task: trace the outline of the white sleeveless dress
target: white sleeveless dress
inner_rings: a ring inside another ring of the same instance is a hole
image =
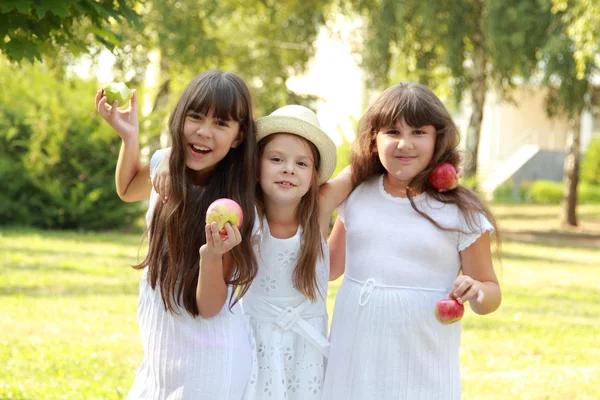
[[[145,269],[139,284],[138,321],[144,352],[144,356],[127,399],[162,400],[237,400],[241,399],[251,371],[252,355],[249,331],[238,303],[230,312],[227,302],[218,315],[208,319],[193,317],[182,307],[177,314],[165,311],[159,290],[151,288],[147,279],[147,269]],[[146,221],[149,224],[158,195],[153,189]],[[164,151],[159,151],[153,155],[151,162],[151,173],[164,155]]]
[[[386,193],[381,176],[363,183],[349,197],[340,209],[340,216],[346,228],[346,264],[344,278],[336,297],[330,340],[331,346],[322,399],[333,400],[458,400],[461,396],[461,385],[459,355],[461,324],[442,325],[435,319],[434,306],[438,300],[447,296],[460,269],[461,264],[459,252],[469,246],[484,232],[493,229],[492,225],[481,215],[478,229],[470,230],[464,218],[454,205],[446,205],[423,195],[414,199],[418,206],[443,226],[462,229],[467,234],[440,230],[413,209],[408,199],[396,198]]]
[[[271,236],[268,225],[265,219],[262,230],[258,232],[258,240],[255,249],[259,266],[258,274],[242,301],[244,312],[248,315],[254,336],[255,343],[254,366],[244,400],[274,399],[301,400],[320,399],[324,372],[324,359],[329,349],[327,334],[328,320],[326,306],[326,300],[329,271],[329,251],[326,243],[323,239],[324,259],[319,258],[316,268],[318,284],[321,294],[314,304],[293,287],[293,274],[299,258],[301,229],[290,239],[278,239]]]

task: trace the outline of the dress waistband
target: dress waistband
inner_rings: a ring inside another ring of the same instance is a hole
[[[436,292],[445,293],[450,292],[450,288],[445,289],[423,287],[407,286],[386,285],[378,283],[374,278],[369,278],[364,281],[353,278],[345,274],[343,278],[362,285],[359,297],[359,305],[362,306],[366,305],[368,302],[374,289],[392,289],[410,290]]]
[[[324,357],[328,357],[329,349],[330,344],[326,337],[317,329],[304,320],[307,318],[319,317],[327,314],[324,304],[322,311],[314,312],[307,312],[306,309],[313,304],[309,298],[296,307],[282,307],[275,305],[260,296],[256,296],[244,302],[243,307],[245,313],[261,321],[275,324],[285,331],[292,331],[300,335],[312,344],[322,353]]]

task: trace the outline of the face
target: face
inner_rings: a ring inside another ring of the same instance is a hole
[[[265,197],[265,200],[281,204],[288,204],[299,203],[300,199],[309,191],[314,167],[313,155],[309,145],[304,139],[292,134],[276,134],[265,147],[260,162],[260,185]]]
[[[404,118],[402,118],[396,122],[395,126],[387,127],[383,127],[377,132],[375,144],[373,150],[377,152],[380,161],[388,173],[391,181],[397,183],[405,185],[418,174],[426,169],[432,159],[435,147],[436,135],[436,128],[432,125],[428,125],[420,127],[412,127],[405,123]]]
[[[215,117],[211,107],[207,115],[190,111],[185,117],[184,128],[184,135],[187,148],[186,159],[186,166],[192,170],[197,171],[199,178],[204,177],[211,173],[219,162],[226,156],[230,149],[240,144],[239,122],[232,120],[222,120]]]

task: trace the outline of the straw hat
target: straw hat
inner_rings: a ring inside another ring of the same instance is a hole
[[[329,136],[320,128],[319,122],[314,112],[307,108],[299,105],[287,105],[276,110],[268,116],[260,118],[256,121],[257,133],[257,141],[276,133],[290,133],[302,137],[315,145],[320,155],[319,180],[319,184],[325,183],[331,176],[335,170],[337,157],[336,154],[336,146]]]

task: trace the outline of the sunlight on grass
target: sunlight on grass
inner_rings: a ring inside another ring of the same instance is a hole
[[[142,356],[136,318],[137,289],[140,273],[129,267],[143,259],[146,243],[139,247],[142,234],[47,232],[29,229],[0,229],[0,399],[123,399],[128,391]],[[585,245],[577,239],[549,244],[546,239],[533,236],[533,240],[521,241],[508,240],[504,243],[502,277],[503,302],[499,311],[487,316],[478,316],[468,310],[463,320],[461,355],[464,399],[600,399],[600,327],[597,321],[600,314],[600,246]],[[512,206],[493,206],[503,225],[510,230],[524,229],[543,231],[549,226],[557,230],[557,206]],[[582,208],[588,226],[600,226],[600,206]],[[328,308],[331,314],[340,279],[331,283],[328,295]],[[592,232],[600,238],[600,230]]]

